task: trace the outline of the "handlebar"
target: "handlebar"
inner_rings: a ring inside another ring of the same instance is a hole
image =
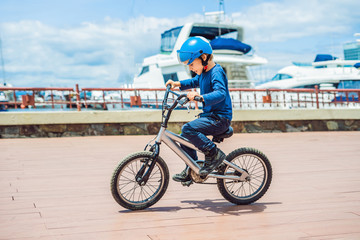
[[[170,117],[172,110],[175,109],[178,104],[179,104],[182,106],[190,101],[186,94],[180,94],[176,92],[169,90],[171,89],[171,85],[170,84],[166,86],[166,89],[162,105],[162,113],[163,119],[162,124],[163,126],[167,126],[167,123]],[[169,93],[171,93],[178,97],[174,100],[174,102],[171,106],[167,104],[169,95]],[[203,100],[203,98],[199,96],[195,96],[194,99],[196,101],[202,102]],[[167,114],[165,114],[166,110],[168,111]]]
[[[164,96],[163,105],[163,109],[170,110],[170,109],[173,110],[178,104],[183,105],[189,102],[190,101],[186,94],[180,94],[176,92],[170,90],[171,86],[169,85],[168,85]],[[171,106],[167,105],[168,97],[170,92],[176,96],[178,96],[177,97],[174,102]],[[194,99],[194,101],[202,102],[203,100],[203,98],[199,96],[195,96]]]
[[[166,89],[163,102],[163,106],[164,106],[168,107],[167,103],[168,97],[170,92],[176,96],[177,96],[177,98],[174,103],[170,108],[173,109],[177,106],[177,104],[183,105],[190,101],[187,97],[187,94],[180,94],[176,92],[169,90],[171,89],[171,85],[169,83],[166,87]],[[194,101],[202,102],[203,100],[203,98],[199,96],[195,96],[194,99]],[[184,98],[187,98],[183,101],[180,101]]]

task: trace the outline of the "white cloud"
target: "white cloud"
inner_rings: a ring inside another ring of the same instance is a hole
[[[333,33],[340,34],[351,30],[352,25],[358,24],[355,20],[359,20],[360,16],[360,12],[353,9],[359,9],[360,5],[357,1],[337,1],[333,0],[325,1],[308,0],[302,1],[287,1],[277,2],[264,2],[249,8],[245,13],[232,13],[233,22],[244,25],[250,40],[261,42],[282,42],[296,38]]]
[[[107,18],[103,23],[83,23],[78,28],[59,29],[49,26],[38,21],[24,21],[13,23],[5,23],[1,25],[3,44],[3,50],[8,81],[16,86],[50,86],[73,86],[77,81],[83,86],[119,86],[118,75],[131,76],[137,71],[135,64],[148,54],[157,52],[160,44],[160,33],[174,24],[173,20],[141,17],[124,22]]]
[[[77,82],[83,87],[97,86],[102,87],[112,86],[116,87],[120,85],[119,81],[130,80],[137,71],[136,64],[140,64],[143,58],[158,52],[160,47],[160,35],[164,30],[181,25],[189,21],[203,21],[203,16],[195,14],[185,18],[175,19],[148,17],[142,16],[124,21],[107,17],[100,23],[84,22],[76,27],[68,28],[57,28],[38,21],[31,21],[9,22],[0,24],[7,80],[15,86],[66,86],[73,87]],[[317,36],[353,34],[360,21],[359,8],[357,1],[314,0],[296,1],[285,0],[278,2],[261,2],[241,12],[232,14],[233,22],[244,26],[245,32],[245,42],[253,46],[259,55],[268,58],[273,69],[287,65],[298,57],[295,48],[301,53],[304,59],[313,55],[309,46],[300,46],[302,41],[314,41],[313,45],[319,44]],[[299,42],[299,46],[294,47],[294,42]]]

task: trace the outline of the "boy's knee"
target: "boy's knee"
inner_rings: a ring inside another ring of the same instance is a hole
[[[182,130],[182,134],[184,135],[188,135],[194,132],[194,129],[190,126],[191,125],[187,123],[183,125]]]

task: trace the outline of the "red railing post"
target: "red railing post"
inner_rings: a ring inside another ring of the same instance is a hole
[[[16,90],[13,91],[14,103],[15,109],[17,109],[17,103],[16,100],[17,102],[16,95]]]
[[[103,95],[103,109],[106,110],[106,106],[105,95],[105,90],[102,91]]]
[[[155,91],[155,97],[156,105],[156,109],[158,109],[158,98],[157,91]]]
[[[69,108],[72,109],[72,100],[71,102],[72,95],[70,90],[69,93]]]
[[[239,92],[239,103],[241,109],[242,107],[242,95],[240,90]]]
[[[254,92],[254,100],[255,108],[257,108],[257,103],[256,98],[257,96],[255,90]]]
[[[51,91],[51,97],[52,107],[54,110],[54,99],[53,90],[49,90]]]
[[[35,99],[35,90],[33,90],[33,97],[34,99],[33,106],[36,110]]]
[[[80,111],[81,111],[80,95],[79,87],[78,83],[77,85],[76,83],[76,95],[77,103],[76,101],[77,106],[77,110]],[[86,99],[86,96],[85,97]]]
[[[123,95],[123,91],[122,90],[120,91],[121,95],[121,104],[122,108],[124,108],[124,104]]]
[[[319,108],[319,98],[318,93],[319,95],[319,89],[317,85],[315,87],[316,104],[318,110]]]
[[[285,92],[286,94],[285,89],[283,92],[282,90],[283,96],[283,101],[284,105],[283,105],[285,109],[286,105],[286,96]],[[290,108],[292,106],[290,101]],[[279,104],[278,106],[280,106]]]

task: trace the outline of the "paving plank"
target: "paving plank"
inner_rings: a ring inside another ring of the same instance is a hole
[[[273,167],[273,181],[269,190],[257,203],[246,206],[236,206],[223,199],[216,186],[196,184],[188,188],[170,180],[168,190],[162,199],[149,209],[135,212],[124,209],[113,200],[109,189],[111,175],[118,162],[126,155],[136,151],[141,151],[143,147],[154,136],[121,136],[23,139],[6,139],[0,141],[0,239],[88,239],[235,239],[360,239],[360,158],[360,132],[308,132],[303,133],[237,134],[220,146],[227,154],[237,147],[250,146],[262,150],[269,158]],[[183,169],[184,165],[168,148],[163,147],[160,154],[167,162],[171,175]]]

